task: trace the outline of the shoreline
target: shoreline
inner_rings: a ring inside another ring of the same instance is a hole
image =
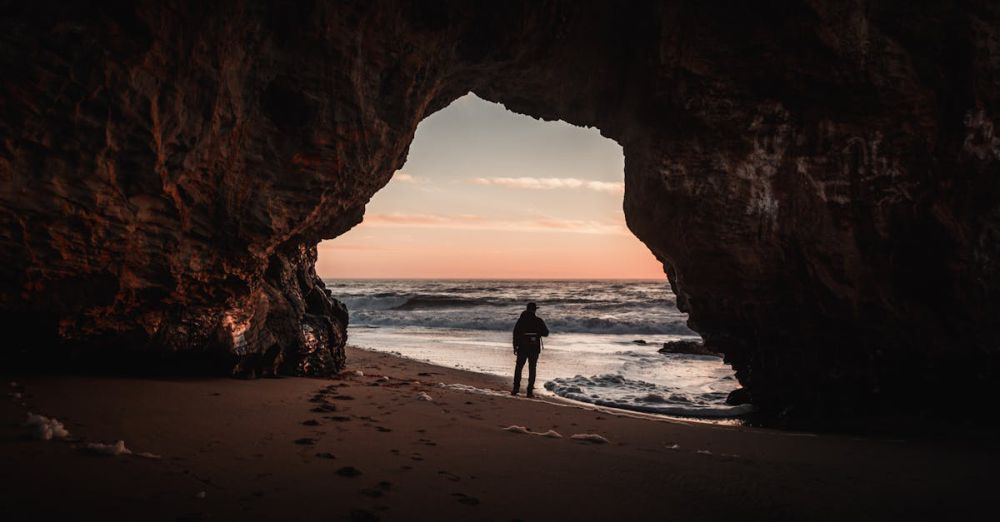
[[[147,378],[75,375],[4,375],[3,386],[16,379],[22,398],[7,397],[0,406],[0,464],[5,467],[0,510],[18,520],[79,519],[211,520],[525,520],[690,519],[854,520],[923,519],[932,516],[978,520],[993,510],[991,484],[999,454],[991,441],[883,440],[832,434],[804,434],[741,426],[723,426],[683,420],[638,418],[630,412],[610,412],[548,400],[465,392],[447,385],[467,385],[503,393],[508,379],[439,366],[349,346],[347,371],[333,379],[289,378],[244,381],[225,378]],[[76,440],[38,442],[22,424],[28,411],[60,420]],[[95,456],[84,445],[119,440],[135,453],[150,452],[161,458]],[[572,435],[598,435],[608,442],[599,443]]]
[[[646,420],[734,427],[760,428],[769,429],[765,426],[758,426],[748,423],[745,416],[723,417],[706,417],[664,414],[620,408],[581,401],[561,396],[545,388],[543,379],[535,391],[536,399],[542,399],[554,405],[566,406],[595,411],[611,415],[622,415]],[[497,379],[498,385],[506,383],[507,389],[512,387],[512,377],[453,367],[435,363],[431,361],[407,356],[398,352],[391,352],[355,345],[348,345],[352,349],[377,354],[384,354],[402,359],[445,369],[468,373],[473,375]],[[519,398],[526,399],[522,394]],[[504,391],[499,388],[498,392]]]

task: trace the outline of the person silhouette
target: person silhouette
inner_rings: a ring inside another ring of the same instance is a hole
[[[519,394],[522,370],[526,360],[529,365],[529,374],[526,392],[526,397],[533,397],[533,388],[536,376],[536,367],[542,346],[541,337],[549,336],[549,331],[544,321],[536,315],[537,305],[533,302],[529,302],[513,328],[513,350],[516,357],[516,363],[514,373],[513,387],[511,395],[515,396]]]

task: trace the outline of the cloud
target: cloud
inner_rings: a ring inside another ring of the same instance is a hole
[[[378,227],[441,228],[446,229],[542,232],[560,232],[590,234],[625,235],[630,234],[622,224],[590,220],[578,220],[546,217],[514,220],[493,219],[475,215],[406,214],[400,213],[390,213],[386,214],[370,214],[365,216],[363,225]]]
[[[582,189],[615,194],[624,193],[624,184],[620,182],[608,182],[585,180],[574,178],[553,178],[517,177],[500,177],[496,178],[476,178],[469,180],[473,184],[499,186],[510,188],[536,190],[547,190],[567,188],[572,189]]]
[[[417,177],[403,171],[396,171],[393,176],[393,180],[405,183],[410,183],[421,184],[426,183],[427,180],[425,178]]]

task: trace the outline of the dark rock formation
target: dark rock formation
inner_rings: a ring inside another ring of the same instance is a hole
[[[326,297],[312,272],[314,245],[359,223],[365,204],[403,162],[418,121],[469,91],[529,115],[597,127],[626,150],[625,209],[629,226],[661,261],[693,328],[727,357],[759,407],[771,412],[858,412],[858,406],[906,408],[907,390],[936,388],[984,398],[998,375],[1000,284],[1000,139],[995,132],[1000,98],[1000,14],[994,1],[916,4],[901,0],[824,3],[807,0],[759,3],[538,1],[483,3],[432,0],[417,2],[152,1],[60,2],[4,3],[0,26],[0,304],[8,331],[32,331],[97,350],[112,344],[164,351],[189,350],[234,355],[237,372],[323,372],[340,365],[345,313]]]
[[[749,392],[746,388],[738,388],[729,393],[726,399],[726,403],[734,406],[752,403],[752,398]]]
[[[681,340],[664,343],[662,348],[657,352],[661,353],[676,354],[704,355],[713,356],[720,356],[720,354],[712,350],[702,342],[696,341]]]

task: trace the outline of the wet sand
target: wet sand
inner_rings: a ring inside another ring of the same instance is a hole
[[[0,517],[4,520],[321,520],[728,520],[856,520],[993,519],[995,471],[1000,455],[991,440],[891,440],[644,419],[574,406],[553,400],[504,397],[509,380],[435,366],[350,347],[349,370],[336,379],[289,378],[252,381],[225,379],[146,379],[113,377],[4,375],[5,396],[0,405]],[[72,435],[69,441],[37,441],[22,424],[29,411],[61,420]],[[120,439],[134,452],[150,452],[162,458],[96,455],[83,449],[85,442],[113,442]],[[499,392],[488,395],[440,387],[437,383],[462,384]],[[536,434],[554,430],[561,438],[504,430],[519,425]],[[599,434],[607,444],[570,438],[575,434]]]

